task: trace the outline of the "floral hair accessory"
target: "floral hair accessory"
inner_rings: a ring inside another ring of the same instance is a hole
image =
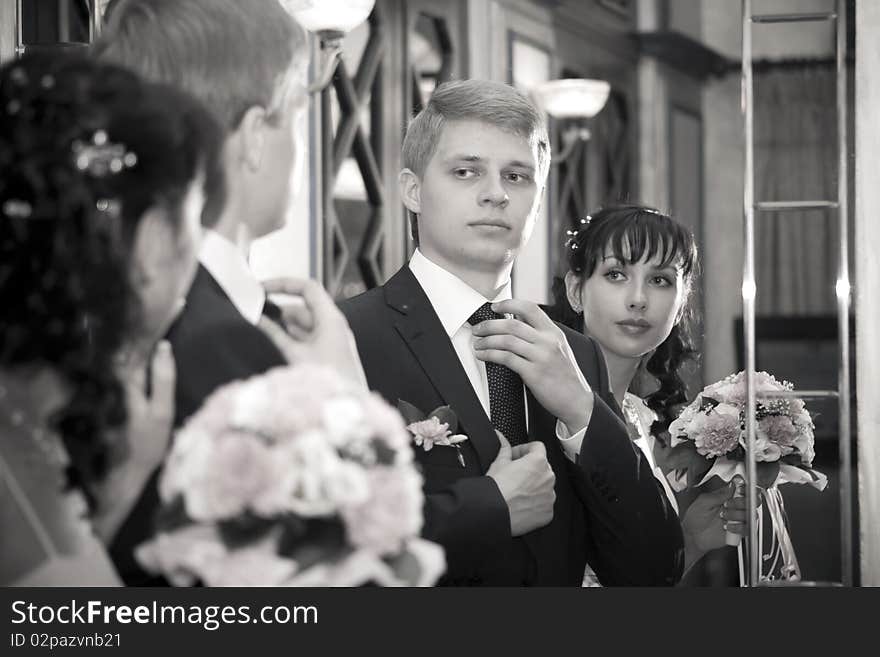
[[[26,219],[30,217],[32,213],[32,207],[29,202],[18,199],[9,199],[2,203],[2,212],[6,217],[14,219]]]
[[[458,429],[458,421],[457,417],[448,405],[439,407],[426,414],[413,405],[403,400],[398,400],[398,409],[407,423],[406,429],[412,434],[414,443],[426,452],[430,451],[435,446],[454,447],[458,452],[457,457],[462,468],[466,467],[464,457],[459,444],[468,439],[466,435],[453,433]]]
[[[123,144],[110,142],[106,131],[98,130],[93,134],[90,144],[79,140],[74,141],[72,145],[75,166],[79,170],[99,178],[118,173],[137,164],[138,159],[136,154],[127,150]]]
[[[23,68],[16,66],[10,73],[11,81],[20,86],[26,86],[28,83],[28,78],[27,74]]]
[[[117,218],[119,215],[121,206],[119,200],[111,199],[101,198],[96,201],[96,209],[103,214],[112,218]]]
[[[577,229],[573,230],[567,230],[566,233],[569,236],[564,245],[572,250],[578,250],[579,248],[577,241],[579,234],[588,227],[592,219],[589,215],[579,221],[579,225]]]

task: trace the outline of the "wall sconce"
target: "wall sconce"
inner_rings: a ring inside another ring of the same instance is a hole
[[[367,19],[373,8],[376,0],[281,0],[287,10],[303,28],[317,35],[320,41],[321,62],[318,78],[309,88],[310,94],[322,90],[329,84],[336,69],[337,61],[342,52],[342,40],[347,33]]]
[[[581,121],[572,122],[561,135],[563,146],[562,151],[551,160],[553,164],[561,163],[571,155],[577,145],[590,139],[591,134],[584,121],[591,118],[600,112],[606,103],[610,93],[610,85],[607,81],[591,79],[559,79],[541,83],[531,90],[537,102],[554,120],[577,119]]]

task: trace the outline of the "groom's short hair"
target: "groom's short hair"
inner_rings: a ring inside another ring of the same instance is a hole
[[[402,166],[409,169],[421,178],[434,154],[445,125],[447,121],[477,121],[489,124],[527,139],[537,149],[537,163],[536,180],[542,185],[549,170],[551,151],[546,121],[542,113],[526,95],[509,85],[494,81],[469,79],[443,83],[436,88],[427,104],[409,123],[402,147]],[[418,246],[418,231],[415,215],[410,220],[413,239]]]
[[[92,51],[96,56],[125,66],[150,79],[170,83],[186,90],[201,100],[216,117],[225,131],[235,130],[249,107],[260,106],[272,111],[280,100],[279,90],[294,66],[307,67],[309,57],[306,32],[276,0],[113,0],[106,12],[107,25]]]

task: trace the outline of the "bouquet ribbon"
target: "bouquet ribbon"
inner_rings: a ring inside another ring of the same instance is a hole
[[[773,530],[773,546],[770,554],[773,558],[769,572],[774,572],[777,561],[781,558],[780,572],[784,580],[800,580],[801,576],[799,565],[795,553],[788,528],[788,523],[782,496],[777,486],[774,485],[765,491],[764,499]]]

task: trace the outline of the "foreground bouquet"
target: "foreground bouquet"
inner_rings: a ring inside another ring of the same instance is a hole
[[[216,391],[178,433],[158,485],[163,503],[156,536],[135,553],[147,570],[164,575],[175,585],[240,586],[289,586],[432,585],[446,567],[441,547],[418,538],[422,525],[422,479],[413,462],[410,438],[398,413],[376,395],[356,388],[329,369],[309,365],[278,368],[244,381],[230,383]]]
[[[766,372],[756,372],[755,379],[757,401],[755,446],[757,467],[757,483],[773,528],[769,579],[776,570],[787,579],[799,579],[800,573],[790,541],[782,498],[777,486],[787,483],[808,484],[821,491],[827,486],[827,476],[811,468],[814,457],[814,423],[802,399],[794,397],[761,399],[762,392],[794,390],[792,383],[779,381]],[[675,468],[667,474],[672,488],[677,491],[708,485],[716,477],[724,482],[742,483],[746,476],[746,383],[743,371],[705,388],[669,427],[672,450],[669,461]],[[737,544],[739,540],[729,540],[729,544]]]

